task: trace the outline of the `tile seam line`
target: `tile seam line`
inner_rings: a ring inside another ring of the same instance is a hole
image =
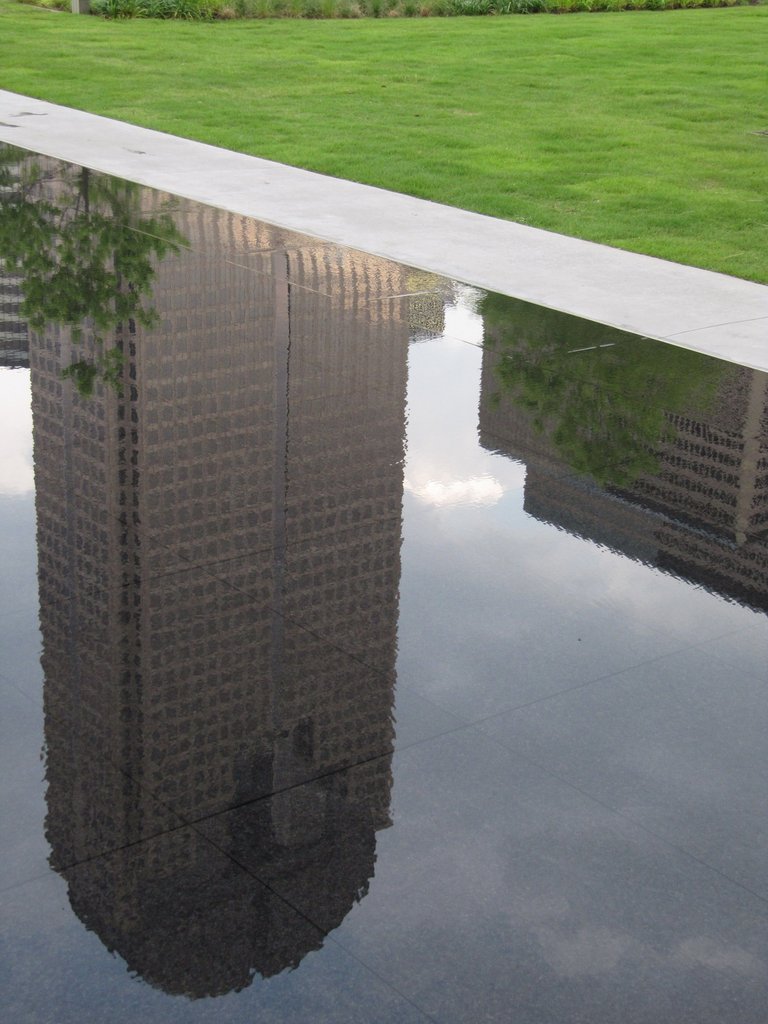
[[[19,889],[29,885],[38,885],[44,882],[51,877],[52,871],[51,867],[46,867],[45,872],[33,875],[28,878],[0,886],[0,899],[7,897]]]
[[[178,821],[173,824],[116,846],[108,846],[66,863],[59,868],[52,869],[58,874],[76,870],[102,859],[137,848],[147,843],[191,829],[209,844],[219,849],[218,845],[199,828],[205,824],[219,818],[256,807],[256,806],[328,778],[366,766],[393,756],[396,752],[394,748],[387,752],[383,752],[339,768],[335,768],[307,779],[240,802],[196,816],[187,816],[173,807],[168,798],[161,795],[110,760],[106,761],[116,771],[145,792],[155,802]],[[407,749],[428,741],[431,737],[402,748]],[[14,888],[27,883],[23,880],[8,887]],[[48,877],[42,874],[40,878]]]
[[[382,983],[418,1012],[420,1016],[434,1024],[439,1024],[436,1018],[429,1014],[392,981],[356,953],[334,938],[333,933],[339,926],[330,930],[320,925],[296,904],[300,901],[295,901],[278,890],[271,883],[226,849],[192,826],[198,835],[245,874],[253,879],[289,908],[293,912],[323,936],[323,943],[327,940],[332,942]]]
[[[752,323],[764,321],[768,321],[768,312],[766,315],[755,317],[718,323],[709,324],[705,326],[688,329],[684,331],[677,332],[666,335],[664,340],[670,340],[688,334],[703,331],[712,330],[723,327],[735,326],[747,323]]]
[[[684,314],[693,325],[680,332],[653,321],[660,309],[664,317],[677,311],[679,287],[692,290],[695,308],[708,295],[715,294],[714,305],[722,307],[721,323],[749,322],[749,315],[737,317],[740,302],[753,308],[765,300],[768,317],[768,286],[731,276],[473,212],[245,154],[0,89],[0,105],[39,104],[47,113],[78,121],[87,140],[78,137],[76,122],[65,137],[60,129],[52,142],[29,121],[12,127],[33,136],[22,140],[9,129],[0,134],[8,143],[125,178],[202,203],[387,259],[552,309],[675,345],[675,336],[708,329],[696,324],[692,307]],[[768,370],[768,358],[753,341],[725,337],[716,345],[694,346],[694,350],[753,368]],[[207,155],[212,164],[201,185],[191,187],[191,180],[170,182],[174,166],[190,166],[190,157]],[[569,281],[570,295],[553,295],[545,284],[551,276],[553,262],[568,278],[576,268],[592,263],[592,269],[580,273],[581,281]],[[211,183],[211,175],[230,159],[234,171],[228,196]],[[106,157],[94,162],[93,137],[100,128],[113,134]],[[381,227],[359,229],[378,202],[389,207],[387,220]],[[142,150],[139,161],[130,147],[131,134],[155,141],[162,151],[154,154]],[[344,211],[351,204],[350,211],[333,214],[330,224],[311,218],[318,208]],[[337,192],[337,202],[319,194],[308,207],[305,189]],[[478,250],[476,239],[480,225],[497,235]],[[464,262],[449,254],[461,246],[459,235],[470,248]],[[498,261],[521,251],[498,279]],[[674,277],[664,295],[658,295],[659,277]],[[257,190],[266,186],[268,192],[260,199],[269,209],[256,210]],[[538,263],[532,277],[520,280],[521,268]],[[477,264],[495,251],[497,258],[478,272]],[[391,236],[391,222],[401,220],[401,234]],[[445,244],[453,235],[455,244],[446,253]],[[605,278],[606,267],[614,275],[613,283]],[[632,288],[622,288],[621,280],[633,281]],[[252,181],[236,180],[245,171]],[[720,310],[710,309],[709,324]],[[615,303],[617,287],[622,301]]]
[[[720,868],[699,856],[687,847],[675,842],[664,835],[645,825],[641,821],[569,779],[561,773],[534,759],[517,753],[498,737],[482,733],[497,746],[516,757],[523,763],[527,764],[552,778],[636,828],[666,847],[673,850],[712,872],[768,907],[768,898],[725,872]]]

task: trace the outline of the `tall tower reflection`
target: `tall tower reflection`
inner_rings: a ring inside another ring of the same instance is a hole
[[[23,368],[29,366],[29,347],[28,328],[20,310],[22,299],[20,278],[18,274],[8,272],[0,257],[0,367]]]
[[[184,205],[174,217],[190,246],[157,267],[153,300],[162,321],[149,331],[127,322],[117,339],[126,356],[123,397],[107,390],[82,400],[60,373],[72,361],[72,338],[65,327],[32,336],[31,352],[48,782],[47,830],[53,868],[66,873],[72,906],[87,926],[145,979],[169,992],[197,996],[221,994],[295,965],[323,940],[260,887],[240,895],[239,854],[256,856],[268,886],[289,876],[309,918],[333,929],[365,892],[374,870],[376,832],[389,825],[408,326],[400,269],[381,261],[338,251],[229,214]],[[194,829],[177,828],[245,804],[255,807],[246,827],[233,817],[221,817],[231,861],[212,867],[212,846]]]
[[[633,337],[551,311],[533,310],[524,303],[493,298],[483,357],[479,426],[482,446],[526,463],[525,510],[536,518],[678,576],[758,610],[768,610],[768,374]]]

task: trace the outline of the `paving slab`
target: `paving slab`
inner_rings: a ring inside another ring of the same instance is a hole
[[[0,140],[235,212],[384,257],[481,287],[758,369],[768,369],[768,286],[645,256],[295,168],[0,90]]]

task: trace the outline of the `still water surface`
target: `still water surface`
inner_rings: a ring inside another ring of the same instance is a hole
[[[0,416],[2,794],[0,980],[9,1021],[569,1022],[666,1024],[765,1021],[766,949],[768,554],[768,375],[639,338],[6,147],[0,151]]]

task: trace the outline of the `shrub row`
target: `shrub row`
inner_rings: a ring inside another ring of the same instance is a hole
[[[753,4],[759,0],[91,0],[92,14],[114,19],[139,17],[164,19],[215,20],[282,18],[330,19],[335,18],[461,16],[619,11],[725,7]],[[70,0],[20,0],[66,11],[70,8]]]

